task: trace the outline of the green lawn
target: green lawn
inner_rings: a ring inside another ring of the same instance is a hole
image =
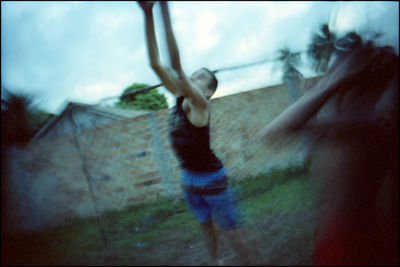
[[[197,222],[187,208],[183,200],[173,200],[164,198],[153,202],[134,206],[126,210],[109,212],[103,215],[100,221],[104,230],[108,250],[105,249],[105,243],[101,233],[99,223],[94,219],[77,220],[66,225],[40,232],[29,233],[14,237],[5,244],[7,247],[5,260],[3,254],[3,264],[8,265],[104,265],[107,250],[109,254],[108,264],[125,265],[133,265],[159,263],[167,263],[180,252],[180,244],[190,244],[194,241],[201,238]],[[256,223],[266,214],[272,215],[289,214],[304,209],[310,209],[312,204],[309,185],[307,168],[303,166],[292,166],[285,169],[275,170],[253,177],[249,177],[239,182],[231,182],[231,187],[238,205],[245,218],[246,223]],[[170,244],[166,250],[160,249],[160,240],[165,240],[166,244]]]

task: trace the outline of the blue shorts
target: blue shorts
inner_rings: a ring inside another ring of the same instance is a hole
[[[188,191],[184,191],[184,198],[189,208],[193,213],[198,221],[201,223],[211,222],[213,218],[222,230],[231,230],[237,228],[237,221],[232,196],[229,188],[227,188],[220,193],[213,195],[196,194]],[[186,170],[182,171],[182,183],[187,186],[206,186],[214,183],[218,183],[219,180],[226,178],[224,170],[223,168],[214,172],[194,172]]]

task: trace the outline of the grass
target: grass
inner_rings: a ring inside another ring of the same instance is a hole
[[[140,264],[160,262],[165,262],[179,252],[178,244],[188,244],[200,237],[198,224],[182,199],[176,200],[163,198],[156,201],[133,206],[123,211],[114,211],[103,214],[101,221],[105,230],[106,238],[111,253],[125,259],[128,264]],[[94,218],[71,221],[65,225],[40,232],[34,232],[10,238],[7,245],[6,257],[2,261],[6,265],[104,265],[104,244],[99,226]],[[243,210],[248,221],[255,222],[266,214],[276,214],[289,213],[297,210],[311,207],[311,201],[309,194],[308,172],[306,166],[291,166],[285,169],[278,169],[253,177],[249,177],[238,182],[231,182],[231,187],[236,194],[237,204]],[[156,248],[161,238],[173,247],[168,247],[169,251],[175,250],[176,254],[166,253],[157,255]],[[124,264],[121,260],[111,259],[111,264]]]

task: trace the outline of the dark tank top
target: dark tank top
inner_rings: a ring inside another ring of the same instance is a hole
[[[207,125],[202,127],[195,127],[187,118],[182,107],[184,97],[182,96],[177,99],[177,104],[172,110],[169,119],[169,133],[173,149],[180,162],[181,168],[194,171],[205,172],[215,171],[223,167],[223,165],[210,148],[209,120]]]

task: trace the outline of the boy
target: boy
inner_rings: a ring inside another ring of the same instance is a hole
[[[164,85],[177,99],[177,104],[172,111],[169,126],[171,142],[182,169],[181,179],[186,202],[200,223],[205,237],[207,249],[213,265],[220,263],[217,259],[217,235],[212,219],[212,215],[221,229],[225,230],[226,236],[245,265],[250,263],[250,251],[241,238],[236,228],[236,221],[233,203],[227,184],[227,180],[222,163],[210,148],[210,138],[209,131],[210,113],[209,100],[216,90],[218,83],[214,73],[205,68],[196,71],[188,78],[182,68],[178,48],[172,30],[167,1],[160,1],[165,31],[172,70],[160,64],[158,49],[155,36],[153,15],[152,10],[154,2],[144,1],[138,1],[145,15],[145,28],[147,45],[151,66]]]

